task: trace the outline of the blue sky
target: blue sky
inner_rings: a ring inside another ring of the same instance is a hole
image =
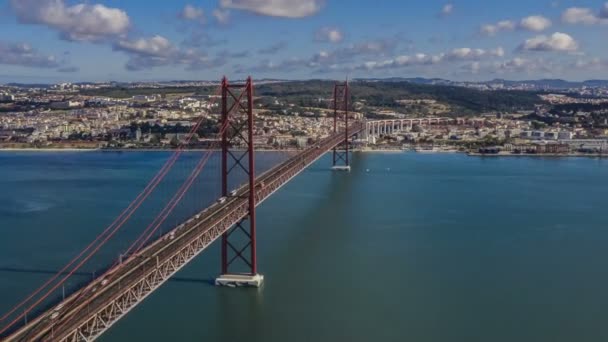
[[[500,2],[473,0],[436,1],[370,0],[212,0],[202,1],[86,0],[0,0],[0,82],[120,81],[198,79],[216,80],[223,75],[238,79],[250,74],[256,78],[283,78],[290,79],[364,77],[438,77],[456,80],[559,78],[574,80],[608,78],[608,1],[545,0]]]

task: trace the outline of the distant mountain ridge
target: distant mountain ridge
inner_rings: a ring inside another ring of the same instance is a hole
[[[561,79],[553,79],[523,80],[517,81],[501,79],[496,79],[488,81],[455,81],[439,78],[431,78],[415,77],[411,78],[397,77],[391,77],[387,78],[356,78],[351,81],[356,82],[383,82],[388,83],[393,82],[397,83],[402,82],[406,82],[414,84],[429,85],[460,86],[472,87],[479,86],[485,86],[493,88],[501,87],[519,88],[530,90],[560,90],[585,87],[596,88],[608,88],[608,80],[603,80],[569,81]],[[141,84],[159,84],[175,86],[179,87],[182,84],[200,82],[214,84],[220,83],[220,80],[207,81],[209,80],[172,80],[168,81],[118,82],[114,81],[102,82],[116,86],[129,86]],[[295,80],[281,79],[263,78],[254,80],[257,84],[283,82],[304,82],[314,80]],[[28,87],[49,88],[51,84],[8,83],[4,86],[23,87]],[[85,84],[96,84],[96,82],[74,82],[74,84],[84,85]],[[234,82],[241,82],[244,80],[231,80]]]
[[[550,79],[528,80],[515,81],[502,79],[496,79],[488,81],[481,81],[477,82],[469,81],[454,81],[438,78],[423,78],[419,77],[411,78],[391,77],[393,78],[363,78],[355,79],[355,81],[380,82],[408,82],[416,84],[437,85],[450,85],[454,86],[469,85],[501,85],[511,87],[533,87],[539,89],[565,89],[587,87],[608,87],[608,80],[588,80],[580,82],[574,81],[568,81],[560,79]]]

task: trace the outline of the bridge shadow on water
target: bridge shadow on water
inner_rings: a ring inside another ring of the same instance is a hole
[[[0,267],[0,278],[2,278],[2,274],[8,273],[17,274],[47,275],[55,275],[59,273],[59,270],[44,269],[28,268],[6,267]],[[215,286],[215,279],[209,278],[176,277],[173,277],[168,280],[168,282],[182,283],[190,283],[207,285],[211,286]],[[80,272],[75,272],[71,277],[87,278],[85,279],[93,280],[95,273],[93,272],[82,271]],[[63,272],[59,275],[63,276],[68,274],[70,272]]]

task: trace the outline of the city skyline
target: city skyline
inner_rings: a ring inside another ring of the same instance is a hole
[[[332,0],[243,0],[147,2],[36,0],[1,0],[0,26],[5,34],[0,39],[0,82],[46,83],[84,81],[140,81],[190,79],[217,79],[225,74],[235,79],[251,74],[258,78],[305,79],[313,78],[428,77],[477,81],[499,78],[512,79],[562,78],[575,81],[608,78],[608,52],[601,42],[608,29],[608,1],[543,1],[536,3],[520,1],[486,4],[470,0],[452,1],[434,1],[412,4],[388,0],[380,7],[367,0],[352,1],[347,4]]]

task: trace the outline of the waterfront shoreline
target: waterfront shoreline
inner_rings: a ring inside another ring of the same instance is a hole
[[[388,153],[392,154],[405,153],[414,153],[427,155],[430,154],[465,154],[470,157],[488,157],[492,158],[505,157],[521,157],[544,158],[608,158],[608,154],[589,154],[579,153],[557,154],[514,154],[510,153],[486,154],[474,152],[454,151],[441,151],[423,152],[395,149],[352,149],[351,152],[364,153]],[[131,149],[79,148],[0,148],[0,153],[18,152],[31,153],[41,153],[96,152],[120,153],[125,152],[174,152],[178,150],[174,149],[149,148],[145,149]],[[291,149],[285,149],[281,150],[275,149],[257,149],[256,152],[281,152],[296,153],[303,150]],[[220,152],[220,149],[186,149],[181,152],[204,152],[209,151],[216,152]]]
[[[5,152],[174,152],[178,149],[145,148],[139,149],[113,149],[97,148],[93,149],[77,148],[0,148],[0,153]],[[278,150],[268,149],[255,149],[259,152],[298,152],[302,150],[288,149]],[[185,149],[181,152],[203,152],[207,151],[220,152],[220,149]]]
[[[0,153],[3,152],[85,152],[102,151],[102,149],[79,148],[0,148]]]
[[[608,154],[590,154],[576,153],[560,154],[556,153],[538,154],[514,154],[510,153],[496,154],[469,153],[468,153],[467,154],[468,156],[473,157],[490,157],[494,158],[501,157],[538,157],[561,158],[608,158]]]

